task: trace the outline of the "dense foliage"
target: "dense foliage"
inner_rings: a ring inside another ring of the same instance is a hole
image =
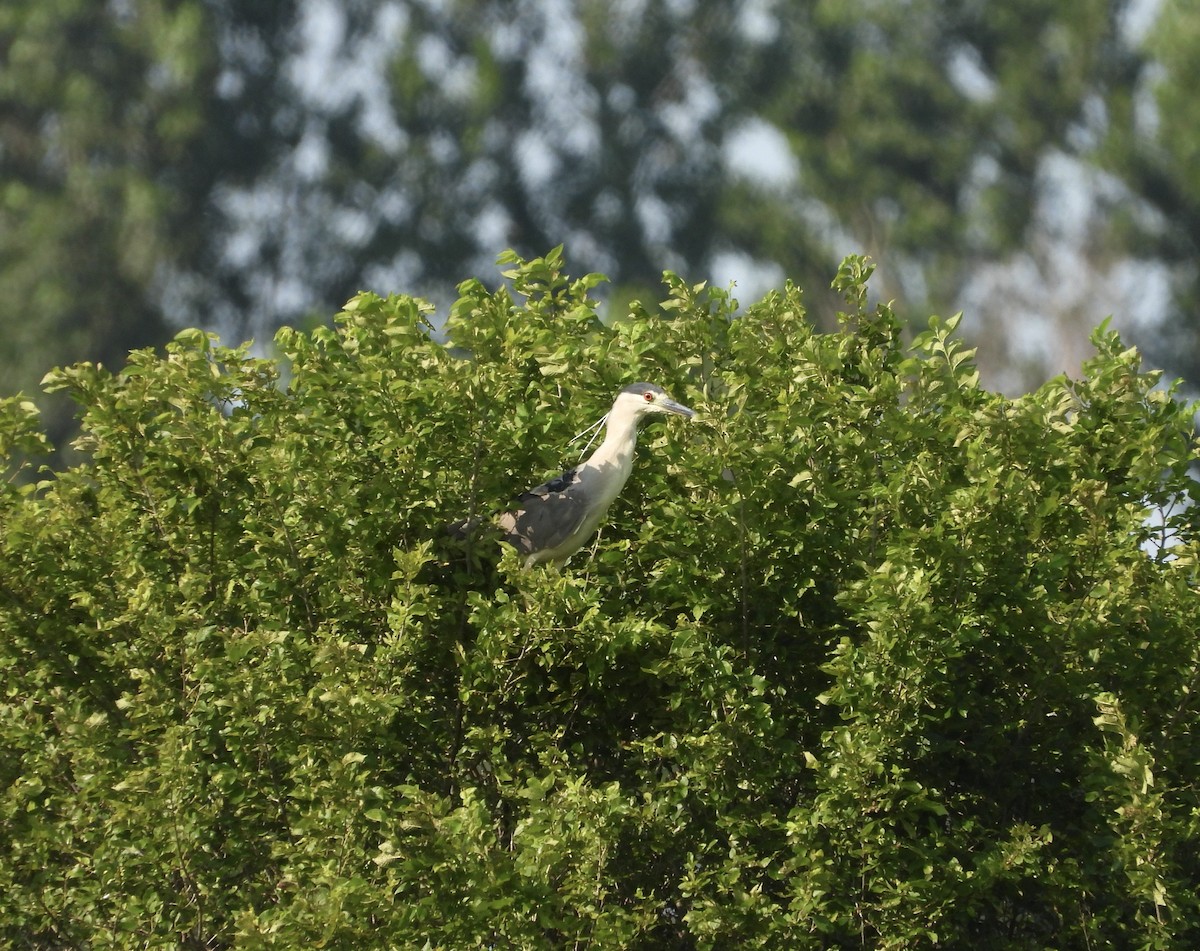
[[[557,252],[526,263],[510,256],[509,286],[463,283],[443,344],[432,339],[425,304],[407,297],[356,296],[329,330],[278,333],[278,359],[259,359],[194,330],[179,335],[163,356],[137,351],[119,373],[79,364],[48,378],[81,404],[84,462],[41,484],[13,478],[0,493],[0,937],[13,947],[218,947],[1065,948],[1194,946],[1200,939],[1200,736],[1196,729],[1200,652],[1191,414],[1103,327],[1082,380],[1058,379],[1015,401],[984,391],[950,321],[936,320],[907,347],[888,308],[867,306],[865,261],[848,258],[834,283],[846,303],[839,333],[815,333],[791,284],[734,317],[729,295],[667,275],[668,299],[606,327],[588,297],[600,278],[568,279]],[[601,414],[621,383],[656,380],[703,416],[647,425],[634,475],[599,542],[563,570],[525,570],[497,544],[464,550],[442,530],[453,518],[492,511],[566,461],[570,436]],[[3,402],[0,436],[11,471],[26,466],[42,444],[31,403]]]

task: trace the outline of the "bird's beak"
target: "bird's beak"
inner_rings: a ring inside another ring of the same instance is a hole
[[[696,415],[695,411],[669,398],[661,398],[656,404],[661,410],[683,416],[690,419]]]

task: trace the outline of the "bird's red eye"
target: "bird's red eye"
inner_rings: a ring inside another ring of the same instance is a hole
[[[643,395],[646,402],[653,402],[655,397],[652,392],[647,392]]]

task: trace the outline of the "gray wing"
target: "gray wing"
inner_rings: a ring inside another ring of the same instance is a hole
[[[513,511],[504,513],[497,520],[508,541],[526,555],[557,547],[573,535],[583,523],[587,514],[587,507],[581,492],[577,470],[572,469],[555,478],[520,495],[521,505]]]

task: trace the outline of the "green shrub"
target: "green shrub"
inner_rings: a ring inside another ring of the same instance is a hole
[[[258,359],[193,330],[179,335],[163,356],[136,351],[119,374],[82,364],[47,377],[81,404],[85,463],[34,484],[28,462],[42,445],[31,403],[4,402],[0,435],[12,477],[0,495],[0,936],[11,947],[218,947],[1141,948],[1200,946],[1197,544],[1191,413],[1103,327],[1082,380],[1057,379],[1015,401],[984,391],[950,321],[936,321],[907,348],[888,308],[867,306],[865,262],[849,258],[834,282],[847,303],[840,333],[816,334],[792,285],[734,316],[730,296],[667,276],[668,300],[606,327],[588,296],[600,278],[567,279],[558,252],[527,263],[508,256],[512,291],[463,283],[442,344],[434,341],[422,302],[360,294],[327,330],[277,335],[278,359]],[[490,512],[569,461],[569,437],[604,412],[621,384],[658,381],[703,417],[646,426],[636,470],[599,541],[564,570],[527,570],[490,540],[466,552],[443,532],[449,521]]]

